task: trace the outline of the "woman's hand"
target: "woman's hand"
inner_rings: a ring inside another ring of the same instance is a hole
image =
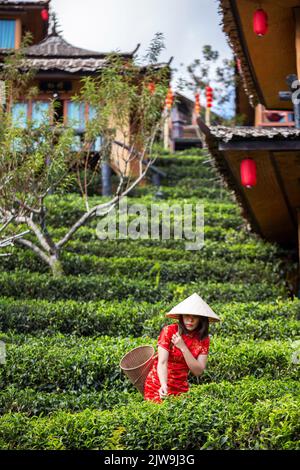
[[[184,341],[179,333],[180,332],[178,332],[173,335],[171,340],[174,345],[179,349],[181,350],[185,348],[186,345]]]
[[[168,394],[168,388],[167,384],[163,384],[160,388],[159,390],[159,394],[160,398],[165,398]]]

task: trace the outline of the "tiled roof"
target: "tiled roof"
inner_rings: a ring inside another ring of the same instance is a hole
[[[10,0],[0,0],[0,6],[3,5],[15,5],[30,4],[43,5],[48,4],[50,0]]]
[[[64,71],[69,73],[84,72],[95,72],[103,67],[107,60],[109,53],[98,52],[76,47],[64,40],[62,36],[55,31],[49,35],[42,41],[38,44],[31,46],[26,49],[26,57],[23,61],[25,68],[33,68],[42,71],[54,70]],[[133,52],[116,52],[123,58],[133,58],[139,46],[139,44]],[[12,51],[5,49],[1,49],[0,53],[4,56]]]
[[[30,66],[32,68],[43,71],[52,70],[67,71],[65,72],[73,73],[81,71],[84,72],[93,72],[98,70],[102,68],[106,61],[106,58],[90,58],[88,57],[84,59],[82,58],[38,58],[26,59],[24,65]]]
[[[50,0],[39,0],[35,1],[31,0],[0,0],[0,9],[2,5],[3,6],[14,7],[33,6],[46,6],[49,4]]]

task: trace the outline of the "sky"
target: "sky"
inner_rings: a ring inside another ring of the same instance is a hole
[[[141,45],[138,54],[143,56],[156,32],[164,33],[166,48],[160,56],[160,61],[167,61],[174,55],[172,66],[179,70],[174,75],[173,85],[176,86],[179,76],[186,76],[186,66],[191,63],[201,54],[202,48],[205,44],[209,44],[220,53],[220,58],[231,58],[231,52],[221,28],[217,0],[51,0],[52,5],[57,14],[64,38],[73,45],[96,51],[109,52],[118,50],[124,52],[133,51],[139,42]],[[191,97],[190,92],[186,91],[186,95]]]

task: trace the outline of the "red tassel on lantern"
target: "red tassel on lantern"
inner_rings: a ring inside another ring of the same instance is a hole
[[[242,185],[248,188],[250,188],[256,185],[257,181],[256,174],[256,162],[252,159],[245,159],[241,161],[240,169],[241,181]]]
[[[255,33],[259,36],[263,36],[267,33],[268,29],[268,16],[266,12],[262,9],[259,9],[255,11],[253,19],[253,28]]]
[[[43,21],[48,21],[49,17],[49,13],[47,9],[45,9],[45,8],[41,10],[41,16]]]

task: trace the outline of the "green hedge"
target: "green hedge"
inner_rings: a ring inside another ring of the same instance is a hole
[[[89,393],[74,391],[65,392],[61,393],[57,392],[38,392],[31,388],[20,389],[12,385],[0,391],[0,415],[11,412],[21,412],[25,413],[29,416],[35,416],[47,415],[57,410],[63,410],[73,412],[77,412],[82,411],[88,408],[100,410],[112,409],[119,405],[138,404],[144,400],[139,392],[129,385],[129,389],[119,392],[106,390],[98,391],[89,391]],[[232,400],[232,393],[236,387],[244,386],[248,383],[249,387],[245,392],[245,401],[254,403],[258,400],[269,399],[275,399],[289,393],[295,396],[300,395],[300,383],[295,380],[267,380],[263,378],[257,379],[251,377],[247,377],[232,384],[229,382],[223,381],[219,383],[211,383],[199,385],[192,384],[189,389],[193,391],[200,388],[203,393],[210,395],[212,400],[216,398],[220,395],[220,389],[224,399]]]
[[[202,198],[209,198],[211,201],[232,202],[232,198],[229,192],[225,189],[221,189],[219,185],[214,185],[212,188],[212,182],[208,180],[195,179],[188,182],[182,182],[181,180],[172,187],[166,186],[164,180],[159,189],[162,193],[165,200],[170,200],[173,198],[193,198],[197,197]],[[150,185],[147,187],[134,188],[134,197],[142,197],[150,194],[154,196],[154,198],[158,190],[157,186]]]
[[[13,331],[20,333],[41,334],[54,334],[59,332],[65,334],[74,334],[80,336],[107,335],[111,336],[126,335],[138,336],[147,335],[155,339],[165,323],[174,321],[165,317],[165,313],[172,308],[173,302],[158,302],[154,304],[150,302],[136,302],[130,299],[123,301],[101,301],[95,302],[89,301],[83,302],[71,300],[52,302],[41,300],[17,300],[10,298],[0,298],[0,330],[4,332]],[[230,337],[236,342],[249,338],[266,340],[273,339],[296,339],[300,334],[300,300],[277,302],[263,304],[259,302],[239,303],[213,303],[210,305],[223,321],[210,324],[210,332],[221,337]]]
[[[112,410],[100,411],[90,408],[78,413],[72,413],[65,411],[58,411],[47,417],[29,417],[24,413],[8,413],[0,418],[0,449],[10,449],[55,450],[59,449],[128,450],[164,450],[231,449],[248,450],[267,449],[274,450],[289,449],[300,450],[299,436],[300,406],[299,394],[294,394],[294,387],[282,384],[248,379],[234,385],[225,382],[192,388],[189,393],[176,397],[169,397],[160,405],[142,400],[116,407]]]
[[[11,298],[0,298],[0,330],[6,332],[10,330],[20,333],[38,333],[42,331],[46,334],[52,334],[58,332],[85,336],[104,335],[116,336],[121,334],[124,336],[128,335],[139,336],[143,334],[144,323],[147,318],[155,317],[160,311],[164,311],[168,307],[163,303],[152,304],[145,302],[136,302],[130,299],[123,301],[107,301],[103,300],[94,302],[90,301],[81,302],[73,300],[67,300],[52,302],[41,300],[15,300]]]
[[[191,282],[183,284],[168,282],[164,284],[160,283],[156,286],[154,279],[144,280],[133,279],[129,277],[87,276],[73,276],[53,277],[49,274],[42,274],[18,271],[10,273],[0,272],[0,295],[10,297],[22,299],[33,299],[31,298],[50,300],[70,299],[79,300],[97,300],[102,299],[111,300],[131,298],[137,301],[159,302],[164,301],[175,301],[197,292],[208,302],[217,301],[227,302],[232,301],[245,301],[258,300],[263,301],[281,296],[286,298],[289,292],[282,286],[271,285],[263,281],[258,284],[252,284],[224,282]]]
[[[95,234],[90,231],[91,241],[81,240],[81,232],[79,239],[70,240],[66,247],[66,251],[78,255],[88,254],[106,258],[115,257],[121,253],[122,257],[133,258],[144,258],[149,260],[164,261],[187,261],[202,262],[205,260],[212,261],[211,257],[217,262],[219,258],[226,262],[233,262],[262,261],[276,265],[280,261],[280,257],[283,253],[274,245],[266,243],[234,243],[219,241],[204,240],[204,246],[199,250],[193,251],[185,249],[184,241],[177,243],[182,246],[164,247],[151,242],[146,244],[147,240],[112,240],[114,239],[100,240],[95,238]],[[19,247],[13,247],[10,251],[14,256],[0,258],[1,266],[14,266],[19,256],[22,262],[22,258],[32,251]],[[33,237],[30,238],[34,241]]]
[[[5,390],[0,390],[0,415],[11,412],[23,412],[30,416],[39,416],[49,414],[56,410],[63,410],[71,412],[75,412],[82,411],[87,408],[91,408],[101,410],[111,409],[119,405],[123,405],[132,402],[136,402],[139,398],[139,392],[128,384],[129,391],[123,390],[120,392],[115,391],[113,392],[104,390],[96,391],[91,390],[87,393],[75,391],[65,391],[61,393],[57,392],[38,392],[34,389],[27,387],[20,389],[13,385],[8,386]]]
[[[67,246],[67,251],[73,253],[95,255],[101,257],[113,257],[120,252],[125,257],[129,258],[136,257],[143,257],[147,259],[154,259],[158,261],[166,261],[170,260],[177,261],[184,260],[188,261],[215,258],[221,258],[225,261],[235,262],[239,260],[244,260],[272,262],[277,261],[279,254],[278,250],[274,245],[249,243],[239,244],[231,244],[223,242],[217,242],[208,240],[204,240],[204,246],[198,251],[185,250],[184,246],[180,248],[167,248],[155,246],[155,248],[141,245],[139,241],[129,240],[103,240],[88,242],[83,242],[79,240],[71,240]]]
[[[158,239],[160,240],[146,239],[132,240],[128,239],[124,240],[100,240],[97,236],[96,229],[86,225],[77,230],[74,239],[83,242],[88,242],[97,241],[97,243],[112,244],[117,243],[119,247],[123,244],[133,244],[137,246],[146,247],[180,249],[185,250],[185,240],[176,240],[172,238],[168,240]],[[262,241],[255,233],[248,233],[244,230],[236,230],[232,228],[225,228],[221,226],[210,226],[206,224],[204,226],[204,238],[205,244],[207,241],[224,242],[230,244],[238,243],[245,244],[252,242],[260,246],[266,245],[266,242]],[[67,232],[67,228],[61,227],[52,227],[50,231],[55,240],[61,239]],[[276,245],[267,244],[271,249]],[[30,234],[28,234],[28,238],[30,238]],[[23,226],[24,230],[27,227]]]
[[[7,361],[0,369],[0,382],[2,389],[11,384],[21,388],[32,387],[39,391],[88,390],[121,390],[128,387],[128,381],[122,373],[119,367],[119,361],[124,354],[133,348],[145,344],[151,344],[156,347],[156,340],[149,338],[125,338],[117,337],[85,338],[81,337],[57,335],[58,336],[37,338],[28,336],[14,339],[11,335],[7,344]],[[234,381],[248,375],[252,375],[257,378],[264,377],[271,379],[278,379],[283,377],[293,379],[299,378],[299,365],[292,362],[293,346],[291,341],[242,341],[238,344],[234,344],[231,340],[212,337],[208,365],[203,375],[199,379],[191,375],[191,382],[218,382],[222,380]]]
[[[243,224],[243,220],[240,214],[240,209],[233,202],[229,203],[223,202],[213,202],[209,199],[190,198],[186,201],[180,197],[177,199],[173,198],[166,202],[171,205],[175,204],[182,206],[186,202],[193,204],[194,208],[196,204],[202,203],[204,206],[204,220],[205,224],[215,226],[220,224],[225,228],[235,228]],[[47,198],[46,203],[48,213],[47,218],[48,224],[53,227],[69,226],[70,224],[75,223],[85,210],[84,200],[80,196],[72,194],[67,194],[63,196],[52,195]],[[161,201],[154,200],[152,195],[150,194],[143,197],[130,197],[128,200],[128,207],[134,204],[144,204],[150,215],[150,210],[151,204],[161,204]],[[110,198],[95,196],[90,198],[90,207],[97,204],[105,202]],[[98,221],[98,216],[88,223],[92,226],[96,225]],[[195,219],[195,212],[193,209],[193,216]],[[171,219],[172,221],[174,216],[172,213]],[[133,214],[132,219],[136,218]]]
[[[280,284],[284,285],[284,280],[280,276],[280,262],[269,263],[262,261],[251,262],[247,260],[239,260],[232,264],[221,259],[199,259],[192,261],[172,260],[168,261],[148,260],[143,257],[128,258],[124,257],[105,258],[90,254],[81,255],[66,252],[62,254],[61,261],[66,275],[88,275],[125,276],[129,276],[133,279],[155,281],[158,276],[161,283],[172,282],[182,282],[187,283],[192,281],[231,282],[246,282],[251,284],[265,281],[276,285]],[[0,265],[3,270],[10,271],[29,270],[33,272],[49,272],[50,270],[47,264],[41,261],[36,254],[28,250],[17,251],[14,256],[0,258]]]
[[[92,227],[88,225],[84,225],[77,230],[72,239],[68,242],[67,246],[73,242],[90,243],[96,242],[100,246],[111,245],[115,244],[117,249],[124,247],[152,247],[156,249],[168,249],[185,250],[185,239],[178,239],[170,238],[169,240],[157,239],[141,239],[133,240],[129,238],[127,239],[115,239],[99,240],[96,230],[96,227]],[[221,227],[216,227],[205,225],[204,228],[204,238],[205,242],[212,241],[216,243],[220,242],[239,243],[243,244],[252,241],[256,244],[262,245],[263,242],[254,235],[249,235],[249,239],[243,231],[237,231],[233,229],[225,229]],[[68,229],[63,227],[51,227],[49,231],[54,240],[59,240],[66,235]],[[26,235],[29,240],[36,241],[35,237],[30,233]],[[19,226],[20,231],[27,228],[24,224]]]

